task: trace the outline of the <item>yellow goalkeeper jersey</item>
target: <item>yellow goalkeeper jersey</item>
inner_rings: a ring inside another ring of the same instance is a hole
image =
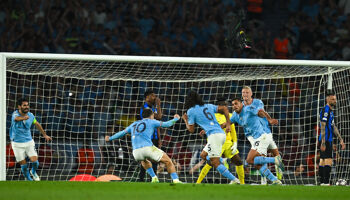
[[[235,126],[234,124],[231,124],[231,131],[230,133],[226,133],[226,140],[232,140],[233,142],[237,142],[237,137],[236,133]],[[226,120],[225,115],[219,113],[215,113],[215,116],[217,120],[220,125],[226,122]],[[230,112],[229,116],[231,119],[232,114]],[[226,131],[225,130],[226,128],[222,130]]]

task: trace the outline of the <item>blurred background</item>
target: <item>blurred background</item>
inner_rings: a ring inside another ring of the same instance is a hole
[[[33,113],[54,141],[48,145],[33,128],[41,165],[39,174],[43,180],[67,180],[78,173],[83,173],[95,175],[116,174],[128,181],[140,180],[138,173],[140,167],[131,155],[130,138],[126,137],[111,143],[104,142],[104,137],[125,128],[139,118],[139,109],[144,103],[143,93],[150,87],[162,99],[163,120],[171,119],[175,111],[180,114],[184,112],[184,98],[190,89],[196,88],[206,102],[214,103],[217,96],[226,95],[228,99],[241,95],[242,85],[252,86],[254,98],[262,99],[268,112],[280,121],[280,125],[272,129],[286,165],[285,179],[287,184],[315,184],[318,158],[316,150],[318,108],[324,106],[324,92],[327,86],[327,76],[323,67],[293,66],[280,67],[258,66],[235,66],[191,64],[186,65],[148,63],[144,64],[95,61],[59,61],[7,59],[7,133],[11,125],[11,114],[16,108],[16,99],[23,96],[28,98]],[[106,1],[88,0],[1,0],[0,5],[0,46],[2,52],[14,52],[113,55],[172,56],[197,57],[341,60],[350,60],[350,19],[350,0],[189,0],[161,0],[153,1],[131,0],[110,0]],[[180,176],[192,183],[198,176],[198,170],[190,174],[190,169],[200,161],[199,154],[207,139],[186,132],[184,123],[179,122],[173,129],[162,130],[163,148],[176,163]],[[339,97],[339,105],[336,116],[343,131],[345,142],[350,141],[349,128],[349,81],[350,73],[348,68],[333,74],[333,88]],[[349,178],[350,150],[335,152],[335,164],[331,175],[337,178]],[[7,136],[7,180],[21,180],[20,167],[16,162]],[[251,145],[246,141],[241,128],[237,127],[241,156],[244,161]],[[245,163],[247,183],[258,183],[260,175]],[[244,31],[251,49],[242,49],[236,37],[240,30]],[[207,182],[223,182],[212,171],[208,176]],[[221,78],[210,81],[201,80],[212,76]],[[237,78],[225,79],[225,74],[231,74]],[[161,178],[165,180],[168,176],[164,173]],[[250,71],[255,77],[248,77]],[[158,171],[163,174],[164,167]]]
[[[132,0],[108,0],[104,1],[90,0],[77,0],[73,1],[59,0],[2,0],[0,4],[1,8],[0,15],[0,47],[2,52],[34,52],[57,53],[94,54],[165,56],[218,57],[263,58],[338,60],[350,60],[350,38],[348,37],[350,29],[350,0],[286,0],[282,1],[268,0],[180,0],[173,1],[163,0],[154,1]],[[242,25],[253,48],[248,51],[241,51],[228,41],[232,32],[232,26],[231,22],[237,20],[239,11],[245,13],[246,18],[242,20]]]

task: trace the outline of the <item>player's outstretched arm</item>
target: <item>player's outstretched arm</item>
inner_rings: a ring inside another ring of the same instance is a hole
[[[271,117],[267,112],[262,109],[261,108],[258,112],[258,116],[262,118],[266,118],[271,125],[276,125],[278,124],[278,120]]]
[[[166,128],[170,127],[176,123],[176,120],[177,122],[180,118],[181,117],[177,114],[175,114],[174,117],[175,118],[166,122],[161,122],[161,127]]]
[[[36,127],[40,132],[42,134],[46,141],[50,141],[53,139],[49,136],[48,136],[42,127],[40,123],[36,121],[34,124]]]
[[[121,137],[125,136],[128,132],[125,130],[121,130],[123,131],[118,132],[111,136],[105,136],[105,141],[108,141],[106,142],[110,141],[121,138]]]

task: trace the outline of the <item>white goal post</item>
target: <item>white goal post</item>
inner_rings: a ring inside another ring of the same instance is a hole
[[[21,179],[17,174],[21,172],[15,166],[9,170],[6,165],[6,150],[8,143],[8,117],[15,108],[13,104],[18,96],[30,95],[30,105],[34,105],[34,114],[44,121],[43,125],[50,136],[50,131],[55,132],[53,144],[49,145],[56,153],[48,165],[39,172],[43,180],[67,180],[76,173],[76,156],[71,156],[78,150],[71,150],[68,154],[66,148],[79,148],[88,143],[97,151],[93,168],[91,174],[97,176],[105,174],[105,166],[99,162],[109,162],[110,156],[117,157],[120,172],[119,176],[128,181],[138,180],[138,165],[133,163],[128,138],[116,143],[112,154],[106,153],[107,158],[103,158],[99,133],[108,129],[109,123],[98,121],[98,116],[111,114],[112,130],[116,125],[120,130],[123,126],[122,115],[131,120],[131,114],[137,113],[137,108],[142,104],[144,91],[149,88],[153,89],[157,95],[162,97],[161,101],[164,112],[164,119],[169,119],[173,113],[183,114],[183,100],[190,89],[197,89],[207,103],[215,103],[216,96],[224,96],[228,99],[240,96],[240,91],[243,85],[252,86],[254,97],[263,100],[267,111],[282,123],[271,129],[288,168],[285,177],[287,184],[317,184],[317,165],[314,165],[312,174],[311,168],[296,176],[300,164],[307,165],[310,154],[314,154],[313,163],[317,161],[317,131],[314,127],[319,124],[318,115],[324,104],[326,89],[333,89],[337,95],[338,102],[335,114],[335,119],[348,148],[350,140],[349,98],[350,92],[350,62],[342,61],[316,61],[294,60],[255,59],[172,57],[145,56],[80,55],[72,54],[10,53],[1,53],[0,62],[1,66],[0,73],[0,180],[17,180]],[[199,172],[189,174],[188,170],[197,162],[196,151],[205,144],[205,139],[192,135],[185,131],[182,121],[179,125],[162,132],[162,136],[169,139],[163,148],[168,153],[179,163],[180,177],[189,182],[195,182]],[[335,179],[349,179],[350,162],[349,148],[344,151],[338,151],[332,175]],[[242,129],[237,126],[239,149],[245,156],[249,147],[243,135]],[[207,182],[225,183],[221,178],[215,178],[215,172],[209,172]],[[257,178],[249,167],[248,182],[257,183]],[[43,145],[38,133],[35,140],[38,146]],[[125,152],[117,156],[119,147]],[[176,152],[177,148],[184,148],[183,152]],[[58,116],[51,120],[49,114]],[[98,111],[99,107],[108,111]],[[166,175],[160,180],[168,180]],[[62,129],[63,133],[53,129]],[[119,124],[115,125],[116,118]],[[74,119],[78,116],[79,120]]]

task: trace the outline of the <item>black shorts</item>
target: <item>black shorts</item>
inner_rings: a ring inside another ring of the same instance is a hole
[[[332,151],[333,147],[331,142],[327,141],[325,142],[326,148],[326,150],[325,151],[321,151],[320,149],[320,159],[331,159],[333,158]],[[320,145],[321,147],[321,143],[320,141]]]

